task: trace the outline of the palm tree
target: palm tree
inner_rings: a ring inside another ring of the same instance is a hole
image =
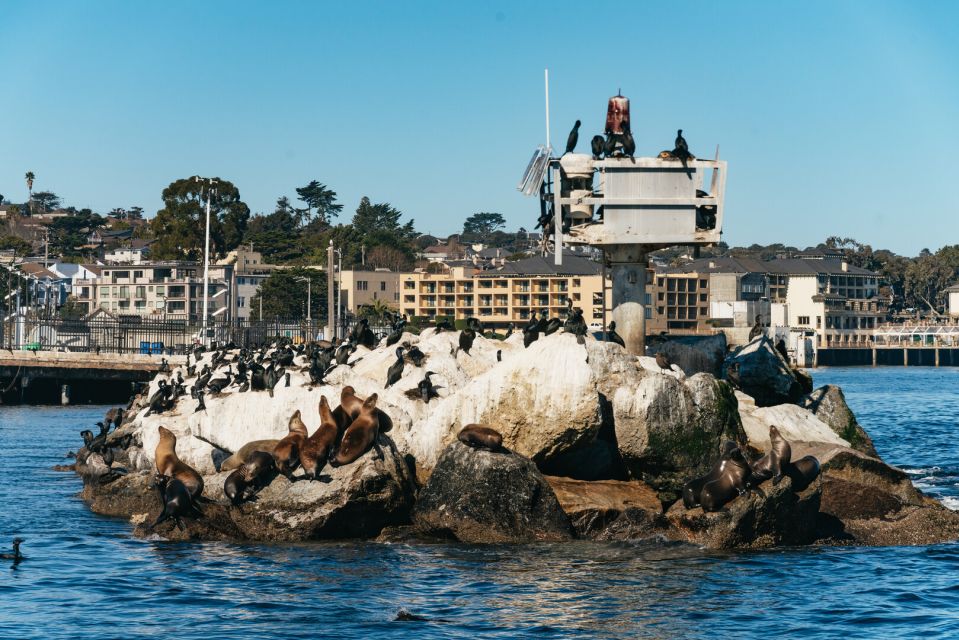
[[[32,171],[28,171],[25,175],[26,182],[28,187],[29,194],[28,207],[29,205],[30,216],[33,212],[32,205],[32,188],[35,177],[35,175]]]
[[[392,308],[381,299],[375,299],[372,304],[364,306],[359,313],[362,317],[366,317],[373,325],[383,325],[388,315],[393,312]]]

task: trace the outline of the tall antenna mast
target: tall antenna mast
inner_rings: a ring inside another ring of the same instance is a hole
[[[548,68],[544,70],[545,86],[545,113],[546,135],[546,144],[547,150],[551,150],[550,143],[550,128],[549,105],[549,75]]]

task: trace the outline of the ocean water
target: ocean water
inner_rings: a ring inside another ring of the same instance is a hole
[[[165,638],[210,640],[224,638],[720,638],[830,638],[959,638],[959,545],[879,548],[788,548],[762,552],[716,553],[685,545],[580,543],[497,546],[376,544],[360,542],[285,544],[174,543],[133,539],[129,523],[92,514],[76,496],[82,485],[75,475],[50,470],[81,443],[78,432],[103,416],[104,407],[0,407],[0,548],[21,534],[27,559],[16,567],[0,560],[0,638]],[[849,369],[815,370],[815,382],[842,384],[849,402],[887,460],[908,470],[923,489],[959,507],[959,369]],[[429,622],[392,622],[400,608],[428,618]]]

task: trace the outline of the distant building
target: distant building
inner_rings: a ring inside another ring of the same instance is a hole
[[[946,297],[946,310],[947,314],[953,317],[959,317],[959,284],[955,284],[945,289],[944,293]]]
[[[501,267],[482,271],[470,266],[457,266],[441,273],[412,272],[400,274],[400,308],[403,313],[432,320],[439,316],[461,319],[476,317],[489,327],[506,328],[511,322],[518,327],[541,310],[546,310],[551,318],[565,316],[568,299],[583,312],[586,323],[599,325],[602,321],[603,287],[600,263],[572,255],[564,255],[562,265],[554,265],[552,257],[536,257],[506,263]]]
[[[118,264],[131,264],[138,265],[149,259],[150,246],[154,240],[130,239],[129,241],[112,249],[104,254],[104,259],[107,263]]]
[[[340,303],[343,309],[351,313],[356,314],[364,307],[371,305],[378,300],[383,302],[395,310],[400,310],[400,295],[399,291],[401,274],[388,269],[358,270],[353,269],[341,272],[338,285],[340,293]]]
[[[18,265],[19,270],[31,277],[26,284],[26,297],[21,297],[20,303],[22,307],[29,305],[48,310],[52,313],[64,303],[69,293],[71,282],[69,278],[62,277],[38,263],[26,262]]]
[[[234,270],[234,278],[233,287],[235,304],[234,317],[243,320],[249,320],[253,314],[252,301],[259,291],[261,284],[275,269],[282,268],[275,265],[265,263],[261,253],[242,245],[227,254],[225,258],[216,263],[221,266],[232,266]]]

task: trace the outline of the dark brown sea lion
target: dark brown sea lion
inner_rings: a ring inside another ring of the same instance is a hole
[[[155,450],[155,464],[158,473],[180,481],[185,485],[194,501],[198,500],[202,494],[204,486],[203,479],[197,471],[179,459],[175,451],[176,443],[176,436],[169,430],[162,426],[158,426],[160,439]]]
[[[689,509],[700,506],[700,494],[706,483],[714,481],[720,478],[723,472],[726,462],[732,454],[733,450],[738,449],[738,445],[734,441],[728,440],[723,442],[722,448],[719,459],[710,471],[703,476],[694,479],[686,483],[683,488],[683,501],[685,508]]]
[[[797,492],[804,491],[818,476],[820,472],[820,464],[817,458],[811,455],[808,455],[785,466],[785,474],[792,480],[792,489]]]
[[[237,506],[243,502],[246,498],[247,490],[249,487],[245,479],[245,475],[242,467],[233,471],[226,479],[224,483],[224,494],[233,505]]]
[[[700,503],[704,512],[713,512],[721,510],[724,505],[740,495],[749,491],[753,485],[751,468],[741,449],[736,447],[724,462],[722,472],[716,480],[705,483],[700,493]]]
[[[306,477],[315,480],[319,478],[320,473],[324,467],[336,443],[338,432],[338,426],[325,395],[320,398],[319,409],[321,422],[318,428],[304,443],[300,455],[300,462]]]
[[[273,455],[278,471],[289,478],[299,462],[299,453],[308,435],[307,429],[301,418],[301,413],[298,409],[289,419],[289,433],[276,446],[273,451]]]
[[[769,452],[758,460],[751,464],[753,477],[757,484],[769,478],[773,478],[773,485],[777,485],[784,476],[785,468],[791,463],[791,447],[775,426],[771,425],[769,430],[771,447]]]
[[[239,468],[247,462],[252,454],[257,451],[263,451],[268,453],[272,453],[275,447],[280,441],[276,439],[265,439],[252,441],[244,445],[235,453],[222,462],[220,467],[220,471],[227,471]]]
[[[374,393],[364,402],[358,416],[345,431],[335,458],[330,463],[335,467],[352,463],[364,454],[372,447],[376,448],[376,441],[379,431],[379,415],[376,409],[376,404],[378,396]],[[379,455],[382,460],[383,455],[380,450]]]
[[[158,525],[168,519],[173,519],[178,529],[183,530],[182,517],[202,517],[203,513],[195,503],[187,486],[178,478],[159,473],[155,477],[154,485],[160,494],[162,509],[156,520],[148,529],[153,529]]]
[[[457,435],[457,439],[461,442],[471,447],[476,448],[486,449],[494,452],[502,450],[502,435],[494,429],[480,424],[469,424],[462,429]]]
[[[341,392],[341,399],[340,404],[333,412],[333,416],[337,423],[338,429],[338,440],[342,438],[343,433],[358,416],[365,400],[356,395],[355,390],[352,386],[345,386]]]
[[[264,451],[255,451],[249,457],[248,462],[232,472],[224,482],[224,493],[233,505],[238,505],[245,500],[252,499],[259,491],[273,480],[277,471],[273,455]]]

